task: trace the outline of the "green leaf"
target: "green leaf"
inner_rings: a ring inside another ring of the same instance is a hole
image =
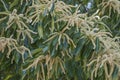
[[[19,2],[19,0],[15,0],[11,3],[13,4],[10,4],[10,9],[17,5]]]
[[[50,12],[54,12],[53,11],[55,7],[55,5],[54,0],[53,1],[50,8]]]
[[[100,42],[98,36],[96,39],[96,46],[95,51],[98,53],[100,45]]]
[[[41,52],[43,50],[40,48],[38,48],[34,50],[33,49],[32,54],[35,54]]]
[[[10,74],[6,76],[4,80],[9,80],[13,75]]]
[[[91,42],[91,41],[86,45],[85,46],[83,50],[83,55],[82,53],[83,57],[87,58],[92,54],[90,54],[93,49],[93,44]]]
[[[38,26],[38,32],[40,39],[43,38],[43,30],[42,26]]]
[[[86,41],[87,40],[83,38],[79,40],[75,50],[75,55],[78,55],[82,49]]]
[[[54,17],[52,15],[52,20],[51,25],[52,29],[50,30],[53,32],[55,28],[54,21]]]

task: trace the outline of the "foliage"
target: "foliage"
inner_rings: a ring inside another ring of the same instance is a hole
[[[0,80],[119,80],[120,75],[120,0],[13,0],[15,1],[7,0],[1,0],[0,3]]]

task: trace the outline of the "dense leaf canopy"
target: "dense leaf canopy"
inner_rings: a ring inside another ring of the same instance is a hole
[[[120,0],[0,0],[0,80],[119,80],[120,74]]]

